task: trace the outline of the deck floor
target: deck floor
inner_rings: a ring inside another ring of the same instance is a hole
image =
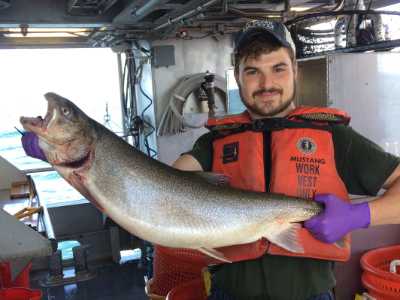
[[[85,281],[72,284],[64,285],[53,287],[41,287],[40,282],[46,279],[47,272],[36,272],[31,275],[31,289],[41,289],[43,293],[43,299],[50,300],[144,300],[149,298],[145,295],[144,286],[144,271],[138,268],[136,260],[120,265],[110,263],[100,266],[91,268],[97,272],[96,278]]]

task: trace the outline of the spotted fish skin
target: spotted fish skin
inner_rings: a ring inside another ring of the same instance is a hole
[[[295,252],[302,252],[303,248],[297,241],[298,222],[304,221],[321,212],[321,206],[317,202],[287,196],[240,190],[224,186],[213,185],[194,173],[177,170],[145,155],[106,128],[89,117],[70,101],[54,93],[47,93],[48,111],[44,119],[21,117],[20,121],[25,129],[36,133],[39,138],[39,144],[53,168],[89,200],[117,223],[131,233],[143,239],[162,246],[197,249],[209,249],[252,242],[264,237],[286,249]]]

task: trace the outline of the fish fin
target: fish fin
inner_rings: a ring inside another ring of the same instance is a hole
[[[339,248],[344,248],[345,246],[345,242],[344,238],[343,238],[339,240],[334,243],[335,246]]]
[[[104,208],[96,201],[96,199],[92,194],[86,187],[83,181],[85,180],[82,177],[79,173],[74,171],[66,179],[68,183],[69,183],[77,190],[98,209],[103,212],[104,212]]]
[[[223,174],[211,172],[195,172],[196,176],[197,175],[203,179],[207,182],[214,185],[218,186],[222,186],[229,185],[230,181],[230,177]]]
[[[280,223],[275,228],[272,233],[270,233],[264,237],[271,242],[289,251],[297,253],[304,253],[304,247],[299,243],[298,236],[298,232],[301,227],[300,223]]]
[[[196,249],[201,252],[203,252],[202,253],[214,258],[227,263],[232,263],[232,261],[228,260],[224,255],[223,253],[214,249],[210,248],[201,247],[201,248]]]

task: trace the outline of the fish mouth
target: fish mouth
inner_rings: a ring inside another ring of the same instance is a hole
[[[49,100],[48,105],[48,107],[47,112],[44,118],[42,116],[34,117],[26,117],[22,116],[20,119],[20,122],[25,130],[33,132],[39,135],[45,133],[48,128],[48,126],[53,117],[53,110],[51,102]]]

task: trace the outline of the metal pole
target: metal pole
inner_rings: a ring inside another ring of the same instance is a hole
[[[123,138],[127,141],[128,139],[128,131],[126,127],[125,117],[124,108],[125,104],[124,85],[124,81],[122,69],[122,62],[121,53],[117,53],[118,69],[120,93],[121,110],[122,116]]]
[[[151,0],[146,3],[146,4],[139,8],[135,11],[134,11],[132,15],[139,16],[145,15],[149,12],[157,5],[161,2],[163,1],[159,0]]]
[[[177,17],[172,19],[165,23],[160,25],[153,29],[156,31],[175,23],[176,23],[185,18],[193,15],[197,13],[197,14],[201,12],[202,10],[215,3],[221,0],[212,0],[200,6],[183,14]]]

